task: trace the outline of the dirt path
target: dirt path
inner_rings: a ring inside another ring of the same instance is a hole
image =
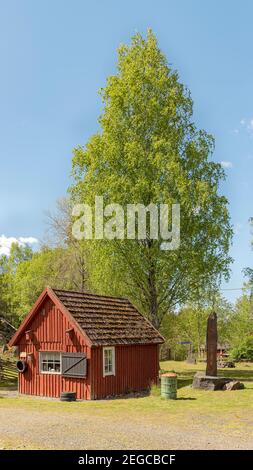
[[[183,418],[178,422],[160,419],[156,421],[152,415],[141,415],[131,413],[127,416],[108,415],[104,416],[95,410],[93,414],[84,409],[80,412],[76,409],[69,412],[65,409],[57,410],[43,406],[40,411],[39,400],[37,409],[21,408],[13,409],[11,405],[0,409],[0,449],[15,449],[91,449],[253,449],[253,414],[248,414],[241,418],[235,417],[231,422],[231,416],[228,423],[224,417],[214,418],[205,415]],[[243,422],[243,433],[242,430],[242,418]]]

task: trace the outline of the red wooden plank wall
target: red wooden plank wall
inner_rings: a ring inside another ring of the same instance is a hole
[[[156,345],[128,345],[124,346],[115,346],[115,366],[116,370],[115,376],[109,376],[103,377],[103,352],[102,347],[91,349],[91,374],[90,378],[91,386],[91,398],[98,399],[112,395],[118,395],[133,391],[138,391],[146,389],[153,383],[157,383],[159,371],[159,347]]]
[[[49,299],[42,306],[29,327],[33,332],[33,339],[28,342],[25,337],[25,334],[21,337],[19,345],[19,352],[33,353],[33,361],[29,363],[28,370],[23,374],[19,374],[19,392],[25,394],[55,397],[59,397],[62,391],[76,391],[78,399],[90,399],[90,366],[90,348],[86,345],[84,340],[79,333],[74,334],[73,339],[69,339],[65,332],[72,326],[61,312]],[[86,379],[69,378],[56,374],[39,374],[39,351],[83,352],[87,355],[88,365],[87,370],[88,374]]]

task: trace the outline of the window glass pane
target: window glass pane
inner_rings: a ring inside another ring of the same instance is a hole
[[[41,371],[45,372],[54,373],[60,373],[61,367],[61,358],[60,353],[48,352],[42,352],[44,353],[40,353],[41,367]]]
[[[60,363],[55,363],[55,370],[56,372],[60,372]]]
[[[104,349],[104,373],[108,374],[109,373],[113,373],[113,349]]]

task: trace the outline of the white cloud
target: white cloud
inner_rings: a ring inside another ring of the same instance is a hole
[[[253,132],[253,118],[248,119],[242,118],[240,121],[240,123],[241,127],[251,132]]]
[[[0,255],[9,255],[11,246],[14,243],[18,243],[20,247],[21,246],[25,246],[27,244],[31,245],[39,243],[37,239],[33,237],[17,237],[19,238],[13,237],[6,237],[5,235],[1,235],[3,236],[0,236]]]
[[[37,239],[33,237],[19,237],[18,240],[21,244],[34,244],[38,243],[38,239]]]
[[[247,127],[249,130],[253,130],[253,119],[250,119],[250,120]]]
[[[243,227],[243,226],[242,224],[238,222],[238,224],[237,222],[234,226],[234,233],[235,235],[239,235]]]
[[[233,163],[230,161],[221,161],[220,163],[222,167],[228,169],[228,168],[232,168],[233,167]]]

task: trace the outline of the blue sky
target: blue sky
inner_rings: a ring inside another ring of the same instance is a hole
[[[56,199],[64,195],[70,182],[71,158],[72,148],[78,144],[83,144],[98,127],[97,118],[102,109],[97,90],[105,84],[106,76],[115,73],[116,49],[121,42],[128,42],[136,30],[143,33],[151,26],[158,38],[159,44],[172,66],[178,70],[181,80],[191,91],[194,102],[194,119],[198,125],[214,135],[216,139],[215,160],[226,162],[228,177],[223,189],[230,202],[230,213],[236,230],[231,254],[235,259],[231,281],[227,287],[235,288],[241,286],[243,282],[241,271],[244,266],[253,266],[248,220],[253,214],[252,206],[253,194],[252,176],[253,172],[253,97],[252,88],[253,66],[252,54],[253,34],[252,24],[253,1],[213,0],[159,0],[117,1],[55,0],[51,1],[11,0],[7,2],[0,0],[0,52],[1,62],[0,85],[0,153],[1,163],[0,210],[0,237],[42,237],[45,229],[45,211],[54,207]],[[232,300],[240,293],[236,291],[229,291],[225,294]]]

